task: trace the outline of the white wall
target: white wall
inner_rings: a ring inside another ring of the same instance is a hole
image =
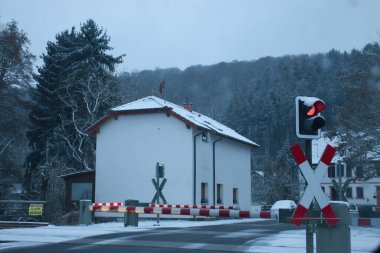
[[[217,194],[216,185],[221,183],[223,186],[222,196],[223,200],[223,205],[233,205],[233,188],[238,188],[238,204],[242,210],[250,210],[251,202],[251,177],[250,168],[251,164],[250,159],[250,155],[251,147],[225,138],[221,138],[223,139],[215,144],[216,171],[215,194]],[[197,204],[200,204],[201,198],[201,182],[204,182],[208,184],[208,204],[213,205],[213,142],[220,138],[217,136],[209,135],[209,139],[208,143],[202,142],[201,136],[197,137]],[[215,205],[216,201],[216,195],[215,198]]]
[[[150,202],[155,194],[155,189],[151,181],[155,176],[155,169],[156,161],[165,164],[165,176],[168,180],[164,188],[163,193],[169,204],[193,204],[193,136],[200,131],[186,128],[185,123],[172,116],[168,117],[165,113],[130,115],[119,116],[117,120],[112,119],[102,125],[97,136],[96,167],[96,185],[95,202],[117,202],[135,198],[141,202]],[[238,188],[238,204],[242,210],[249,210],[251,203],[250,146],[242,144],[224,138],[216,144],[216,184],[223,183],[223,205],[233,205],[233,188]],[[212,143],[220,137],[209,135],[209,142],[202,142],[202,135],[196,138],[197,157],[196,204],[201,204],[201,182],[208,182],[208,204],[213,204],[213,168]]]
[[[372,181],[375,179],[371,179],[366,182],[362,183],[351,183],[349,187],[353,188],[352,189],[353,194],[353,198],[348,198],[348,201],[353,204],[362,205],[366,204],[373,205],[377,205],[377,199],[373,197],[375,196],[376,198],[376,184]],[[363,189],[364,198],[357,198],[356,193],[356,188],[358,187],[362,187]],[[378,179],[377,186],[380,186],[380,183]]]
[[[352,196],[351,198],[347,198],[349,203],[351,204],[362,205],[377,205],[377,202],[376,187],[380,187],[380,182],[375,183],[370,181],[364,182],[350,183],[349,187],[353,188],[352,189]],[[326,194],[330,199],[331,190],[330,186],[332,186],[332,184],[323,184],[321,185],[325,187]],[[357,192],[356,188],[358,187],[362,187],[363,189],[363,198],[358,198],[357,196]]]
[[[155,170],[156,162],[164,163],[165,167],[165,177],[168,181],[162,191],[168,203],[183,204],[192,203],[192,190],[193,186],[192,167],[192,130],[186,128],[186,124],[172,116],[168,117],[165,113],[130,115],[119,116],[117,120],[112,119],[101,126],[100,131],[97,135],[96,168],[96,190],[95,201],[100,202],[112,202],[123,201],[127,199],[136,199],[142,202],[150,202],[155,194],[155,189],[151,181],[155,176]]]

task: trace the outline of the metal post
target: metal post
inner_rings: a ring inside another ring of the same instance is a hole
[[[201,131],[201,133],[194,135],[193,140],[193,205],[196,205],[196,187],[197,183],[196,178],[197,169],[196,162],[197,162],[196,155],[197,150],[196,147],[196,137],[200,136],[202,133]]]
[[[91,212],[89,211],[89,207],[91,204],[91,200],[80,200],[80,205],[79,220],[79,224],[82,225],[91,225],[92,221],[91,220]]]
[[[215,199],[216,197],[215,191],[216,183],[216,168],[215,149],[216,143],[222,140],[222,138],[219,138],[213,142],[213,204],[215,207],[216,203]]]
[[[124,216],[124,227],[130,226],[134,226],[137,227],[138,225],[138,214],[136,213],[125,213]],[[138,206],[139,201],[138,200],[134,200],[130,199],[129,200],[125,200],[125,206]]]
[[[313,253],[313,247],[314,249],[313,241],[314,243],[313,234],[313,222],[309,222],[309,220],[306,225],[306,253]],[[305,142],[305,154],[308,161],[311,165],[312,167],[312,140],[310,139],[306,139]],[[311,210],[313,210],[313,204],[312,202],[309,208]]]
[[[160,199],[159,188],[160,183],[159,178],[158,172],[158,168],[157,166],[157,171],[156,175],[157,183],[156,189],[157,195],[157,202],[158,206],[160,202],[159,199]],[[159,214],[157,214],[157,224],[155,225],[159,226],[160,225]]]
[[[308,161],[311,166],[312,164],[312,140],[310,139],[306,139],[305,142],[305,154]]]
[[[337,162],[338,176],[338,180],[339,180],[338,182],[339,186],[338,193],[338,197],[339,201],[342,201],[343,200],[342,187],[342,180],[341,165],[341,161],[339,161]]]

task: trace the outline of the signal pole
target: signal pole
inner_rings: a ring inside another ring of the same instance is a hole
[[[313,253],[314,245],[314,236],[313,221],[307,221],[306,226],[306,253]],[[312,167],[312,140],[310,139],[306,139],[305,142],[305,154],[307,159],[311,165]],[[309,209],[312,211],[313,211],[313,202],[312,202]]]
[[[342,175],[341,166],[341,162],[340,159],[337,163],[338,174],[338,178],[339,182],[338,180],[339,185],[338,196],[339,201],[342,201],[343,200],[342,185]]]
[[[295,100],[296,104],[296,134],[298,138],[305,139],[305,154],[308,161],[312,167],[312,139],[316,139],[320,138],[321,134],[320,130],[326,123],[324,118],[320,114],[325,108],[325,103],[321,100],[319,98],[302,96],[297,96]],[[306,223],[306,253],[313,253],[314,243],[314,238],[315,222],[307,220]],[[309,211],[310,209],[313,213],[313,203],[311,203]],[[304,186],[306,189],[306,184]],[[301,199],[301,193],[300,196]]]

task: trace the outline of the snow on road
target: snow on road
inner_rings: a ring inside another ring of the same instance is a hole
[[[124,227],[123,223],[117,222],[110,223],[96,224],[89,226],[56,226],[50,225],[46,227],[32,228],[24,228],[6,229],[0,230],[0,246],[0,251],[6,249],[16,247],[33,246],[50,243],[56,243],[96,235],[121,232],[132,232],[148,230],[158,228],[158,226],[154,226],[157,221],[150,220],[144,221],[139,221],[139,227]],[[250,246],[249,252],[271,252],[276,253],[287,252],[291,249],[292,253],[305,252],[305,230],[293,230],[289,231],[284,231],[270,237],[264,237],[244,243]],[[376,247],[380,246],[380,228],[351,227],[351,244],[352,252],[373,252]],[[239,220],[234,219],[230,220],[204,221],[190,221],[176,220],[174,221],[162,220],[159,227],[186,227],[203,226],[249,222],[254,222],[261,219],[245,219]]]

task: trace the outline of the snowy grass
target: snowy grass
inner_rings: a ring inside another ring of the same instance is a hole
[[[305,251],[306,239],[305,230],[293,230],[291,231],[287,231],[281,232],[269,238],[261,238],[255,241],[248,251],[249,252],[260,252],[283,253],[287,253],[291,251],[293,253],[304,253]],[[380,228],[356,227],[351,227],[351,252],[359,253],[370,253],[374,252],[380,245]],[[314,234],[314,248],[316,245],[316,237]]]

